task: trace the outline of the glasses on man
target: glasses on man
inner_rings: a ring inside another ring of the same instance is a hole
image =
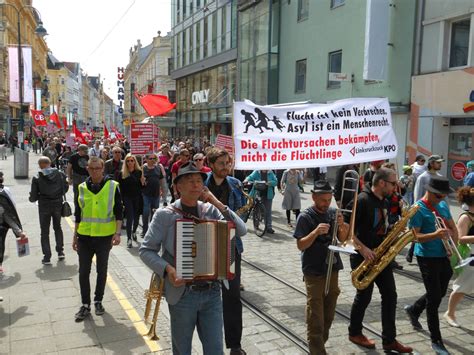
[[[392,184],[392,186],[396,186],[397,182],[398,181],[394,181],[384,180],[386,182]]]

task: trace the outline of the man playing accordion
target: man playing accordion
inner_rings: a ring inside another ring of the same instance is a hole
[[[201,220],[225,220],[231,222],[235,225],[235,237],[246,235],[246,228],[244,222],[232,211],[215,197],[203,184],[206,174],[200,172],[192,162],[181,166],[173,182],[180,196],[171,206],[160,209],[155,213],[139,252],[142,259],[149,268],[165,281],[164,291],[169,307],[171,326],[173,354],[192,354],[192,336],[196,326],[203,348],[204,354],[223,354],[223,327],[222,304],[220,284],[217,280],[188,280],[178,277],[175,260],[175,252],[179,247],[176,243],[176,230],[177,220],[192,218],[197,218]]]

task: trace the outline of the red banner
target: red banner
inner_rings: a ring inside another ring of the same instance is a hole
[[[130,139],[131,137],[130,145],[131,153],[135,155],[143,155],[151,153],[154,151],[153,146],[155,135],[155,128],[154,124],[133,123],[131,124]]]

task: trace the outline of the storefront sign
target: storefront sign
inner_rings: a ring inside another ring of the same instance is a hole
[[[236,169],[275,169],[282,166],[286,168],[301,168],[327,166],[338,166],[393,158],[397,156],[398,146],[393,129],[389,103],[386,98],[352,98],[336,101],[330,104],[305,104],[278,106],[258,106],[248,100],[234,103],[233,123]]]
[[[117,80],[118,92],[117,91],[118,107],[119,105],[118,111],[119,115],[124,113],[124,108],[123,110],[125,97],[124,86],[124,69],[123,67],[119,67],[117,68],[118,72]]]
[[[218,134],[216,138],[215,146],[222,149],[226,150],[229,154],[233,155],[234,153],[234,143],[232,137],[226,135]]]
[[[467,168],[465,164],[461,162],[456,162],[452,165],[451,170],[451,175],[454,180],[458,181],[462,181],[467,173]]]
[[[206,89],[204,90],[196,91],[192,93],[192,104],[207,103],[209,98],[209,93],[210,89]]]
[[[155,128],[154,124],[150,123],[131,123],[130,136],[131,140],[130,143],[131,153],[135,155],[143,155],[153,153],[154,150]]]

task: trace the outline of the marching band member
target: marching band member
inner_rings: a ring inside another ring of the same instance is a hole
[[[311,354],[326,354],[325,344],[329,336],[329,330],[334,318],[337,300],[340,290],[338,286],[338,271],[343,268],[342,261],[338,253],[334,254],[334,263],[328,295],[325,295],[325,288],[327,269],[328,246],[331,245],[333,228],[336,217],[336,209],[330,207],[332,196],[332,189],[327,181],[322,180],[315,183],[312,193],[313,205],[302,212],[297,220],[294,236],[297,240],[297,247],[302,253],[302,265],[307,294],[306,317],[308,342]],[[341,214],[337,214],[338,239],[343,242],[347,237],[349,229]]]
[[[438,309],[442,299],[446,293],[449,281],[453,273],[446,249],[443,244],[442,239],[447,239],[449,232],[452,236],[453,240],[457,244],[457,232],[455,224],[451,216],[448,205],[444,199],[451,191],[448,178],[433,176],[425,187],[426,191],[422,199],[416,202],[421,207],[410,221],[410,227],[415,229],[416,235],[415,254],[421,272],[426,293],[410,306],[406,306],[405,309],[410,318],[412,326],[416,329],[423,329],[418,319],[425,308],[427,313],[427,320],[432,342],[432,349],[438,354],[448,354],[441,337],[439,322]],[[443,218],[449,230],[442,228],[436,229],[435,215]]]
[[[375,258],[374,249],[381,244],[387,233],[388,221],[386,198],[394,192],[397,186],[397,176],[394,170],[386,168],[380,168],[374,174],[371,188],[367,184],[358,196],[355,220],[355,230],[354,243],[358,248],[358,253],[350,256],[351,267],[354,271],[364,260],[370,261]],[[392,269],[389,264],[375,279],[368,287],[362,290],[357,290],[351,310],[349,332],[349,340],[356,344],[369,349],[375,348],[375,341],[367,338],[362,332],[362,324],[366,309],[371,301],[374,284],[379,288],[382,300],[382,329],[383,349],[387,351],[394,351],[400,353],[410,353],[413,349],[400,343],[396,339],[396,308],[397,298],[396,287]]]
[[[141,260],[165,281],[164,291],[169,307],[173,353],[182,355],[191,354],[193,333],[196,326],[203,348],[204,354],[223,354],[223,322],[220,282],[195,281],[190,284],[177,277],[175,261],[175,245],[176,221],[190,215],[201,219],[233,221],[236,227],[236,236],[240,237],[246,234],[246,228],[244,222],[232,211],[215,197],[203,184],[208,175],[199,171],[193,163],[187,163],[180,167],[173,183],[180,196],[172,205],[158,210],[154,215],[144,241],[139,249]]]
[[[474,255],[474,188],[468,186],[464,186],[459,189],[457,193],[459,202],[468,206],[468,210],[463,212],[460,216],[457,225],[457,229],[460,243],[463,244],[471,243],[470,255]],[[460,327],[459,323],[456,321],[455,312],[457,306],[464,296],[465,294],[474,293],[474,262],[471,262],[469,266],[463,268],[460,275],[456,279],[453,284],[453,290],[449,298],[448,309],[444,316],[449,325],[456,327]]]

